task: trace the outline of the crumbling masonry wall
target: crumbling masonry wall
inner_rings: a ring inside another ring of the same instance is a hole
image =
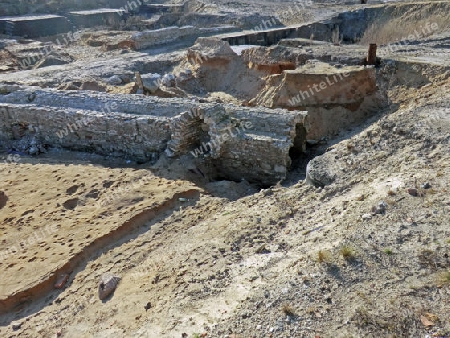
[[[66,17],[55,15],[41,15],[39,16],[32,16],[12,17],[0,18],[0,34],[5,34],[9,36],[22,36],[30,38],[34,38],[59,34],[66,33],[72,30],[72,24],[68,21]]]
[[[3,146],[11,146],[25,135],[39,142],[56,147],[85,151],[143,161],[155,159],[165,151],[171,156],[189,155],[204,142],[212,140],[211,147],[197,157],[214,163],[221,175],[235,179],[244,179],[265,184],[273,184],[285,178],[290,165],[289,150],[294,144],[298,124],[308,128],[306,112],[295,111],[291,112],[281,109],[251,108],[211,103],[201,103],[180,99],[162,99],[140,95],[116,95],[94,92],[66,92],[32,87],[10,86],[0,86],[0,140]],[[231,130],[232,136],[221,138],[226,130]],[[202,135],[208,138],[202,139]]]

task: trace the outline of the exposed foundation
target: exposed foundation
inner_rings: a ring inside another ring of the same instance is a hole
[[[1,115],[0,136],[4,141],[24,138],[30,138],[52,146],[84,151],[91,151],[101,154],[136,159],[142,161],[154,160],[164,151],[170,156],[190,155],[210,161],[217,166],[218,173],[229,178],[240,179],[267,184],[272,184],[285,178],[291,163],[288,151],[293,147],[303,148],[306,140],[298,135],[299,126],[308,128],[306,112],[290,112],[281,109],[249,108],[218,104],[201,104],[178,99],[161,99],[139,96],[139,100],[117,95],[61,92],[28,88],[10,88],[4,87],[0,90],[11,92],[0,96],[0,111]]]

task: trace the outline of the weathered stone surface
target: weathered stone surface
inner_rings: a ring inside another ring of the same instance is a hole
[[[131,37],[134,42],[137,50],[144,49],[152,46],[167,43],[188,36],[193,35],[198,30],[192,26],[178,27],[170,27],[154,30],[145,31],[136,33]]]
[[[68,16],[71,22],[78,28],[86,28],[98,26],[109,26],[114,25],[125,19],[124,18],[124,10],[103,8],[103,9],[92,10],[82,11],[77,11],[68,13]]]
[[[141,78],[143,83],[143,86],[149,90],[152,94],[155,93],[160,86],[161,80],[161,76],[160,74],[152,73],[148,74],[141,74]]]
[[[225,32],[236,30],[236,28],[232,26],[228,26],[205,28],[200,28],[192,26],[184,26],[180,27],[176,26],[172,26],[159,29],[145,31],[134,34],[131,39],[134,43],[134,48],[138,50],[147,48],[158,45],[169,43],[176,40],[192,38],[193,39],[200,36],[208,36]]]
[[[65,17],[56,15],[40,15],[38,16],[26,16],[14,17],[0,18],[0,27],[3,27],[3,31],[0,31],[0,33],[9,35],[10,36],[25,36],[23,37],[33,38],[45,36],[55,35],[68,32],[73,28],[69,21]]]
[[[101,301],[102,300],[103,300],[113,293],[119,283],[121,279],[120,277],[110,274],[105,274],[101,276],[98,286],[98,295]]]
[[[324,154],[324,155],[316,157],[307,164],[306,171],[306,183],[313,185],[316,187],[323,187],[332,184],[335,180],[337,176],[337,169],[329,155],[330,154]]]
[[[376,77],[376,72],[374,68],[365,68],[361,66],[353,66],[337,68],[321,62],[312,62],[293,70],[287,70],[277,75],[272,75],[268,80],[265,88],[255,97],[253,104],[269,107],[281,107],[290,109],[307,110],[311,127],[306,138],[316,141],[325,136],[332,136],[344,128],[350,127],[363,121],[385,104],[384,98],[380,94],[377,88]]]
[[[34,67],[35,68],[40,68],[57,65],[64,65],[69,63],[73,61],[73,58],[69,55],[57,54],[59,53],[52,52],[52,53],[46,56],[37,63]]]
[[[226,104],[199,103],[181,99],[161,99],[153,97],[81,92],[61,92],[30,87],[2,86],[0,91],[8,94],[0,95],[0,138],[7,143],[16,138],[20,138],[20,133],[13,134],[16,125],[29,131],[27,136],[49,145],[135,159],[141,161],[147,161],[166,150],[173,156],[190,154],[203,160],[212,162],[220,174],[239,180],[243,178],[265,184],[273,184],[285,178],[291,163],[288,151],[293,147],[304,148],[306,130],[308,126],[306,112],[294,111],[289,112],[282,109],[254,108],[242,107]]]

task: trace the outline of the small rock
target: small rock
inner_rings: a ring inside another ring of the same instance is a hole
[[[365,197],[364,194],[360,194],[356,196],[355,199],[357,201],[364,201]]]
[[[174,75],[169,73],[164,75],[161,81],[162,84],[167,87],[171,87],[175,85],[175,77]]]
[[[106,298],[114,291],[119,283],[121,278],[117,276],[109,274],[104,274],[100,279],[98,286],[98,295],[100,299],[100,300],[104,300]]]
[[[116,85],[114,86],[122,84],[122,79],[117,75],[115,75],[111,77],[107,80],[107,83],[111,85]]]
[[[148,90],[153,94],[159,89],[161,81],[161,75],[156,73],[151,73],[147,74],[142,74],[141,77],[144,87]]]
[[[428,182],[426,182],[420,186],[422,187],[420,188],[425,189],[429,189],[431,188],[431,184]]]
[[[106,87],[103,85],[95,81],[85,81],[87,82],[83,82],[80,88],[80,90],[87,91],[93,91],[104,92],[106,91]]]
[[[414,188],[410,188],[406,190],[408,191],[408,193],[412,196],[418,196],[418,190]]]
[[[56,282],[54,286],[56,289],[60,289],[64,287],[64,286],[68,280],[69,279],[69,275],[67,274],[60,274],[57,278]]]
[[[22,325],[22,322],[16,321],[17,322],[12,322],[12,324],[11,325],[13,330],[15,331],[20,329]]]
[[[29,148],[28,153],[31,155],[35,155],[39,154],[39,149],[35,146],[33,146]]]
[[[372,218],[372,215],[368,213],[364,214],[362,216],[363,221],[364,220],[368,220]]]
[[[372,208],[372,213],[375,214],[384,214],[388,206],[388,204],[384,201],[380,201],[377,205]]]
[[[264,243],[263,245],[259,247],[256,251],[256,253],[261,254],[267,254],[272,252],[264,246],[266,245]]]

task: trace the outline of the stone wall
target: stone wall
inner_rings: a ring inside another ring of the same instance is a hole
[[[212,154],[215,165],[219,174],[238,181],[244,178],[251,182],[258,182],[265,185],[270,185],[284,179],[291,165],[291,159],[288,152],[294,145],[301,147],[300,152],[305,149],[305,138],[298,144],[293,145],[297,134],[299,125],[306,131],[309,127],[307,113],[298,111],[287,112],[283,109],[246,108],[236,107],[231,113],[230,109],[225,109],[226,113],[225,117],[215,113],[210,118],[206,112],[204,121],[215,128],[209,132],[211,137],[228,130],[235,135],[215,149]]]
[[[293,70],[286,70],[281,74],[273,75],[269,78],[265,89],[260,92],[252,104],[260,105],[273,108],[278,107],[296,110],[304,110],[308,111],[310,127],[306,137],[312,140],[319,140],[323,137],[332,137],[343,129],[353,127],[366,119],[386,104],[384,94],[377,89],[376,69],[371,67],[353,66],[338,68],[319,62],[312,62]]]
[[[143,4],[140,8],[140,12],[145,13],[151,14],[172,13],[183,13],[185,9],[185,5],[167,4]]]
[[[66,17],[54,15],[43,15],[41,16],[33,16],[15,17],[1,18],[0,21],[1,22],[0,27],[3,27],[3,31],[0,31],[0,33],[9,35],[10,36],[21,36],[31,38],[35,38],[66,33],[72,30],[72,26]]]
[[[236,31],[236,28],[232,26],[228,26],[205,28],[198,28],[191,26],[185,26],[181,27],[174,26],[165,28],[153,30],[149,30],[137,33],[131,37],[134,42],[137,50],[148,48],[152,46],[169,43],[181,39],[194,39],[198,37],[214,35],[224,32]]]
[[[162,152],[165,148],[165,143],[171,137],[167,119],[153,116],[144,116],[115,113],[114,114],[68,108],[42,107],[31,104],[25,105],[10,105],[0,104],[0,118],[2,122],[0,126],[0,139],[7,140],[16,139],[22,133],[35,138],[38,143],[75,150],[93,152],[104,155],[130,158],[140,161],[150,160],[153,154]],[[15,131],[19,125],[23,130]]]
[[[25,1],[17,0],[1,0],[0,11],[0,16],[11,16],[31,14],[38,14],[61,13],[78,10],[84,10],[109,7],[107,8],[119,8],[128,4],[130,0],[67,0],[50,1],[44,0],[37,1],[23,0]],[[131,0],[132,1],[138,1],[136,0]]]
[[[99,26],[111,26],[116,24],[125,19],[124,14],[125,12],[121,10],[109,9],[100,9],[96,10],[87,11],[69,12],[68,17],[73,24],[78,28],[87,28]]]
[[[298,142],[299,124],[305,131],[308,127],[306,112],[295,111],[289,112],[283,109],[251,108],[209,103],[200,103],[182,99],[162,99],[140,95],[116,95],[94,92],[67,92],[29,87],[9,86],[0,86],[0,138],[3,144],[10,145],[26,136],[36,142],[75,150],[88,151],[142,161],[156,158],[164,151],[171,156],[189,155],[214,164],[221,176],[239,180],[243,178],[251,181],[269,185],[285,178],[290,165],[289,149],[295,146],[302,148],[306,141],[304,137]]]
[[[182,38],[186,36],[192,35],[198,30],[192,26],[178,27],[175,26],[154,30],[145,31],[137,33],[132,36],[132,39],[135,43],[137,51],[138,50],[147,48],[151,46],[166,43]]]

